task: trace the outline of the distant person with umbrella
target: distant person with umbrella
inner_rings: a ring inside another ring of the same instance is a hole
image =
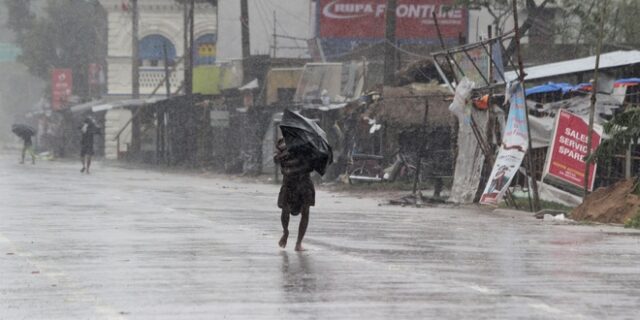
[[[14,124],[12,127],[12,132],[18,136],[23,140],[23,147],[21,155],[21,160],[20,164],[24,164],[25,160],[26,153],[28,152],[32,159],[32,164],[36,164],[35,163],[36,156],[33,147],[32,136],[36,135],[35,134],[35,129],[29,126],[21,124]]]
[[[308,226],[310,207],[315,205],[315,189],[310,176],[311,172],[315,171],[322,175],[326,172],[326,168],[332,161],[332,151],[327,141],[326,134],[313,120],[308,119],[296,112],[285,110],[280,127],[284,138],[278,141],[274,161],[280,165],[283,176],[282,186],[278,198],[278,207],[282,209],[281,216],[281,221],[283,229],[283,234],[279,242],[279,247],[286,248],[289,232],[288,228],[290,215],[296,216],[301,213],[301,217],[295,251],[303,251],[302,242]]]
[[[90,169],[92,157],[94,154],[94,135],[100,134],[99,128],[91,117],[86,117],[80,129],[82,134],[81,143],[81,157],[83,166],[80,172],[82,173],[86,172],[88,174],[90,173]]]

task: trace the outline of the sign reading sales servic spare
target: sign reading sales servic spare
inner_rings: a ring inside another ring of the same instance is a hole
[[[326,39],[359,40],[379,40],[384,38],[385,28],[385,22],[386,0],[318,0],[319,25],[318,32],[320,38]],[[467,33],[467,10],[455,6],[455,0],[397,0],[397,14],[396,38],[401,41],[421,42],[426,43],[437,41],[437,33],[432,14],[436,14],[444,38],[451,39]]]
[[[552,144],[548,153],[544,171],[544,180],[555,184],[560,183],[565,185],[567,184],[577,188],[568,188],[572,190],[576,189],[581,190],[584,186],[584,177],[586,166],[584,159],[587,155],[588,133],[588,124],[584,119],[565,110],[561,109],[556,118],[555,126]],[[592,136],[592,152],[600,145],[602,128],[596,124]],[[594,179],[596,171],[596,164],[590,166],[588,181],[588,186],[589,192],[593,190]]]

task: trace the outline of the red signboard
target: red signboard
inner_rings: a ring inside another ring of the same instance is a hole
[[[52,72],[51,84],[52,92],[52,101],[51,105],[53,110],[59,110],[63,108],[67,103],[72,94],[72,69],[54,69]]]
[[[385,22],[386,0],[319,0],[319,37],[327,39],[380,39],[384,37],[385,29]],[[467,35],[467,10],[460,7],[455,7],[455,0],[398,0],[396,14],[397,18],[396,31],[396,39],[401,40],[421,41],[438,38],[433,18],[433,12],[437,17],[444,38],[457,38],[460,34]]]
[[[588,124],[584,119],[565,110],[561,110],[557,116],[553,140],[547,160],[545,168],[545,178],[555,178],[550,181],[559,180],[579,188],[584,188],[584,176],[586,165],[584,159],[587,155]],[[596,167],[594,163],[590,168],[588,179],[589,191],[593,190]],[[592,151],[598,147],[601,141],[601,136],[595,129],[592,135]]]

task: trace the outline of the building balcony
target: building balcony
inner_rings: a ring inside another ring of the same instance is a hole
[[[139,72],[140,94],[150,94],[158,87],[156,94],[166,94],[166,89],[165,84],[162,82],[165,76],[165,72],[164,67],[141,67]],[[181,86],[184,79],[184,70],[182,67],[178,67],[171,74],[169,78],[171,91],[172,93],[176,93]]]

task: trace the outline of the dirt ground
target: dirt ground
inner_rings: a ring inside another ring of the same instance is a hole
[[[571,216],[573,220],[591,221],[605,223],[623,223],[638,213],[640,209],[640,196],[633,193],[637,182],[635,179],[624,180],[606,188],[599,188],[587,197],[583,203],[572,211]]]

